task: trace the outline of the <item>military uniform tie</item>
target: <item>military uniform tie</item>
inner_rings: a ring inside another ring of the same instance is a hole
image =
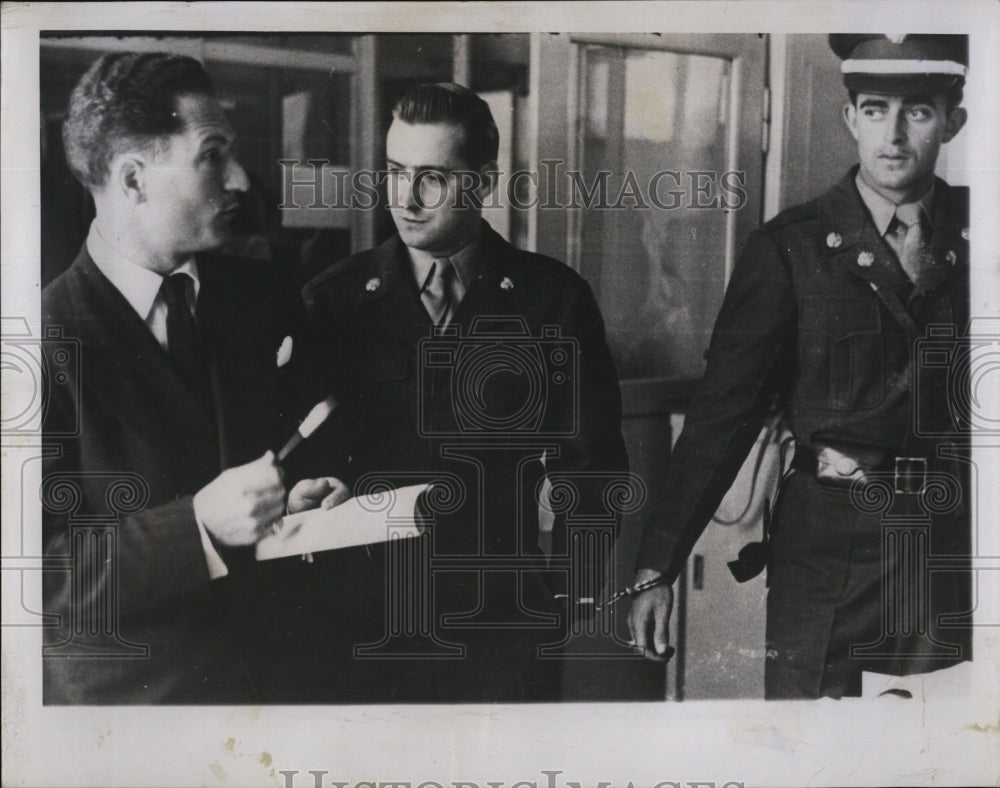
[[[199,390],[204,388],[206,378],[204,360],[199,333],[187,297],[188,287],[194,283],[186,273],[171,274],[162,281],[160,292],[167,306],[167,336],[168,354],[176,369],[187,382]]]
[[[453,263],[447,258],[439,258],[434,260],[421,292],[421,299],[434,325],[444,326],[448,324],[460,296],[456,291],[456,274]]]
[[[896,217],[905,230],[900,244],[899,255],[901,266],[915,286],[919,287],[928,274],[933,263],[928,244],[928,236],[923,219],[923,210],[917,202],[896,206]]]

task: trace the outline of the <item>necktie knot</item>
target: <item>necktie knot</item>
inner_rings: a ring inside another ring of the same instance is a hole
[[[897,219],[907,228],[921,224],[923,216],[923,210],[919,203],[910,203],[897,206],[895,213]]]
[[[188,285],[191,280],[187,274],[177,273],[165,277],[161,285],[161,292],[168,308],[168,312],[172,312],[176,308],[180,307],[190,312],[190,308],[188,300]]]
[[[440,289],[441,285],[448,283],[454,271],[453,264],[449,258],[445,257],[441,258],[436,258],[433,262],[425,284],[425,291],[430,290]]]
[[[452,261],[447,258],[435,259],[422,289],[421,298],[424,303],[428,313],[435,325],[446,325],[451,315],[456,300],[455,285],[455,270]]]
[[[183,273],[176,273],[164,278],[161,284],[160,292],[167,307],[167,352],[177,371],[192,385],[199,389],[203,387],[206,381],[206,374],[200,337],[188,297],[188,290],[193,284],[191,277]]]

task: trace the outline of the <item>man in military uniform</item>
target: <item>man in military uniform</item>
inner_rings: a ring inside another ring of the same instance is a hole
[[[428,602],[412,614],[425,620],[425,654],[393,652],[391,642],[368,656],[396,655],[396,660],[341,659],[344,699],[491,701],[555,699],[560,691],[558,661],[538,650],[559,643],[564,616],[539,546],[539,491],[544,475],[574,487],[575,510],[556,514],[552,539],[554,556],[567,556],[567,515],[606,514],[606,484],[627,470],[618,382],[598,309],[587,282],[561,262],[513,248],[482,220],[482,204],[493,188],[499,134],[487,104],[470,90],[450,83],[411,87],[397,102],[387,137],[389,208],[398,233],[380,246],[339,262],[308,284],[303,295],[313,324],[328,343],[327,369],[341,406],[327,439],[313,438],[329,454],[343,448],[351,460],[335,474],[349,480],[384,478],[395,486],[431,481],[454,486],[454,506],[434,513],[429,560],[385,571],[386,556],[377,550],[338,551],[330,574],[343,590],[335,591],[345,622],[344,645],[371,643],[387,631],[386,610],[426,593]],[[416,585],[400,586],[412,570]]]
[[[922,365],[918,351],[922,336],[960,336],[969,316],[967,194],[933,176],[939,149],[960,131],[967,117],[960,105],[967,61],[965,36],[831,35],[829,44],[840,58],[849,98],[843,116],[858,145],[860,165],[820,198],[785,211],[751,235],[731,279],[713,335],[707,365],[674,452],[664,498],[670,509],[650,524],[641,543],[636,582],[661,581],[634,597],[629,622],[637,648],[653,659],[665,658],[673,582],[756,438],[769,408],[778,396],[795,437],[796,453],[769,534],[766,685],[768,699],[860,695],[862,670],[901,675],[935,670],[970,658],[969,530],[967,441],[950,421],[947,378]]]

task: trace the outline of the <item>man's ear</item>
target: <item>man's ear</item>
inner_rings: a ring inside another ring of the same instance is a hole
[[[951,112],[947,119],[944,131],[943,142],[947,143],[957,135],[967,122],[967,111],[962,107],[956,107]]]
[[[480,182],[476,192],[479,197],[481,202],[485,202],[485,198],[489,196],[496,187],[499,174],[499,166],[497,160],[492,160],[479,168],[478,174],[480,178]]]
[[[859,135],[857,128],[857,108],[853,102],[849,100],[843,105],[842,114],[845,124],[855,140],[858,140]]]
[[[144,202],[147,198],[146,187],[147,162],[142,156],[134,154],[125,154],[117,158],[112,165],[113,185],[131,202],[136,204]]]

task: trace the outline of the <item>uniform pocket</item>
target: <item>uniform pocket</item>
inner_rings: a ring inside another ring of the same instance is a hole
[[[873,293],[871,298],[824,296],[810,296],[803,299],[800,321],[800,343],[799,352],[802,373],[802,385],[819,406],[834,410],[851,410],[876,407],[883,401],[885,394],[882,327],[879,303]]]

